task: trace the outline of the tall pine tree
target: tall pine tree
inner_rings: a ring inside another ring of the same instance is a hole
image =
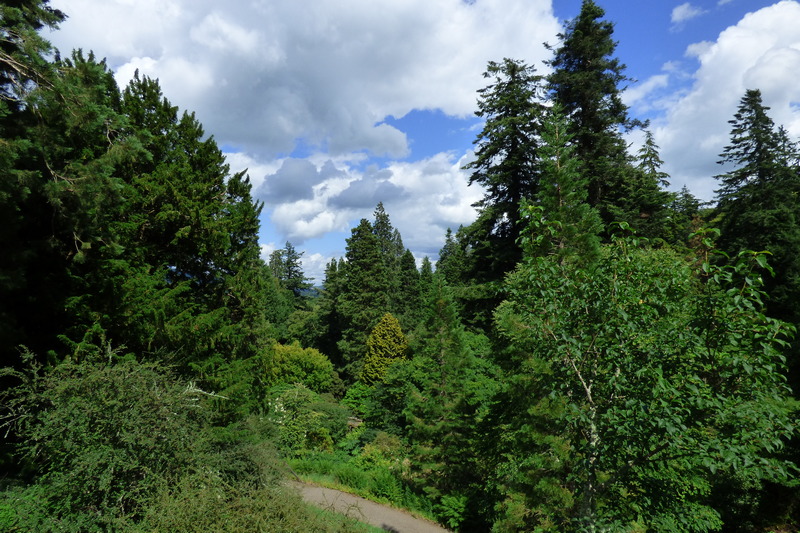
[[[522,201],[534,197],[538,189],[538,172],[536,158],[538,139],[537,133],[543,111],[541,101],[540,76],[535,74],[534,68],[520,61],[505,58],[501,63],[489,62],[484,77],[492,80],[491,84],[479,91],[477,115],[486,121],[476,141],[475,159],[464,168],[471,170],[470,184],[477,183],[486,189],[485,197],[474,205],[480,209],[479,219],[468,228],[476,257],[472,277],[481,283],[501,280],[504,274],[513,269],[522,256],[517,240],[520,231],[519,208]]]
[[[722,183],[718,191],[721,235],[719,243],[721,248],[732,255],[746,249],[767,250],[772,254],[770,261],[776,276],[765,278],[765,288],[769,297],[768,308],[771,315],[796,323],[800,322],[800,315],[795,304],[800,296],[800,216],[800,169],[798,165],[799,154],[796,145],[789,140],[784,129],[776,127],[768,113],[769,108],[763,105],[760,90],[746,90],[731,124],[730,142],[723,150],[719,163],[731,167],[728,171],[715,177]]]
[[[614,56],[617,43],[613,39],[614,25],[603,19],[605,11],[591,0],[583,0],[579,15],[565,25],[563,33],[559,34],[560,43],[549,63],[553,70],[548,77],[548,85],[552,99],[561,105],[571,122],[577,156],[582,162],[585,174],[589,179],[589,204],[598,209],[605,224],[620,221],[616,218],[627,213],[637,216],[644,206],[624,206],[630,187],[626,182],[631,177],[631,167],[622,133],[638,124],[628,116],[628,109],[621,97],[623,83],[630,81],[624,73],[625,66]]]

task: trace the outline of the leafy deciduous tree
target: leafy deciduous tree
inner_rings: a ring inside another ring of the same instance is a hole
[[[498,325],[515,347],[510,386],[520,415],[512,424],[520,446],[508,471],[526,473],[509,475],[507,482],[529,497],[524,527],[588,528],[641,526],[669,531],[704,531],[720,527],[719,512],[704,505],[712,473],[721,470],[749,471],[758,478],[779,480],[788,476],[789,466],[773,455],[796,431],[791,421],[792,402],[780,371],[790,326],[763,315],[758,267],[767,265],[763,254],[746,254],[733,266],[715,267],[708,261],[696,272],[668,250],[645,250],[629,239],[619,239],[605,251],[599,262],[587,268],[558,262],[549,257],[530,258],[509,278],[509,298],[497,312]],[[560,486],[559,507],[540,506],[538,499]],[[532,452],[545,461],[527,461]]]

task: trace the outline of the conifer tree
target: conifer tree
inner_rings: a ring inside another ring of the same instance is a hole
[[[305,277],[302,267],[301,260],[304,252],[298,252],[292,244],[287,241],[285,247],[281,249],[273,251],[270,256],[269,263],[270,268],[274,275],[281,283],[284,288],[292,292],[295,298],[300,302],[305,291],[312,288],[311,279]]]
[[[421,307],[420,290],[420,274],[416,266],[416,261],[411,251],[407,249],[399,259],[398,270],[396,275],[397,285],[393,299],[392,308],[399,318],[406,331],[413,331],[420,320]]]
[[[459,234],[454,235],[450,227],[446,232],[444,244],[439,252],[439,256],[436,265],[436,271],[440,273],[451,286],[457,286],[464,282],[467,274],[467,269],[466,252],[463,245],[463,239],[458,239]],[[458,230],[463,236],[463,227]]]
[[[768,307],[771,314],[795,323],[800,320],[796,305],[800,292],[800,233],[800,169],[797,163],[799,154],[796,145],[790,141],[784,129],[777,128],[768,114],[769,108],[763,105],[760,90],[747,90],[732,120],[730,142],[721,153],[719,163],[732,166],[729,171],[716,177],[722,183],[717,192],[719,200],[718,210],[722,218],[720,226],[722,231],[719,246],[731,255],[745,249],[767,250],[774,255],[770,261],[776,276],[765,278],[765,288],[769,296]]]
[[[343,259],[332,259],[326,266],[325,275],[319,300],[313,312],[313,317],[309,322],[304,333],[310,342],[304,345],[316,348],[330,357],[336,368],[343,368],[344,362],[338,348],[337,343],[341,338],[344,318],[341,313],[340,306],[342,295],[346,289],[345,282],[345,270],[346,266]]]
[[[615,218],[625,212],[638,212],[639,206],[622,210],[625,198],[631,187],[626,185],[631,170],[622,131],[640,124],[628,117],[628,108],[621,100],[622,84],[629,80],[624,73],[625,66],[614,56],[617,43],[613,39],[613,23],[601,19],[605,11],[591,0],[583,0],[579,15],[565,25],[563,33],[559,34],[560,43],[549,63],[553,70],[548,77],[548,84],[552,99],[562,106],[572,125],[577,157],[582,161],[585,175],[589,177],[589,204],[598,209],[605,224],[616,222]]]
[[[385,313],[369,335],[366,344],[366,355],[360,373],[360,380],[367,385],[371,386],[383,381],[389,367],[397,361],[405,357],[408,347],[407,341],[402,331],[399,321],[390,313]]]
[[[541,165],[540,189],[537,206],[527,205],[525,209],[531,217],[541,216],[543,225],[540,229],[547,232],[538,242],[538,253],[553,254],[560,263],[569,259],[584,262],[592,262],[599,254],[599,235],[602,225],[596,210],[588,205],[588,179],[583,175],[581,162],[575,157],[575,148],[571,141],[573,136],[569,131],[569,124],[562,112],[560,105],[555,103],[541,129],[542,145],[539,150]],[[531,238],[526,235],[523,240]]]
[[[485,119],[485,125],[475,142],[475,160],[464,167],[473,171],[469,183],[478,183],[486,189],[485,197],[474,205],[482,211],[479,219],[468,228],[472,240],[476,242],[476,256],[474,277],[483,282],[498,280],[515,266],[522,256],[516,240],[519,235],[519,208],[522,201],[534,197],[538,189],[538,177],[536,160],[537,134],[543,107],[539,99],[541,77],[535,74],[534,68],[520,61],[505,58],[502,63],[490,62],[483,77],[492,79],[492,83],[479,91],[477,115]]]
[[[669,186],[669,176],[661,170],[663,163],[660,157],[659,150],[651,131],[646,130],[644,142],[633,159],[633,165],[624,184],[625,190],[618,204],[614,208],[615,220],[627,222],[637,235],[649,238],[668,238],[669,214],[668,209],[672,196],[665,188]]]
[[[393,285],[381,246],[381,241],[375,233],[372,225],[367,219],[362,219],[357,227],[352,229],[351,237],[347,239],[346,261],[343,271],[343,288],[338,300],[338,308],[342,323],[341,338],[336,344],[343,360],[345,372],[354,380],[359,374],[366,350],[366,339],[381,317],[390,308]]]

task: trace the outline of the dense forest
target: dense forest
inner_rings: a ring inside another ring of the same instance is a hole
[[[672,193],[649,125],[631,116],[620,95],[628,79],[616,54],[612,23],[592,0],[562,28],[545,77],[521,60],[505,58],[488,64],[476,112],[483,122],[467,172],[486,191],[473,224],[448,231],[437,260],[417,262],[381,203],[351,231],[344,257],[330,262],[318,288],[302,272],[302,254],[290,242],[264,261],[258,243],[260,210],[245,172],[231,171],[220,148],[193,115],[171,104],[155,79],[138,75],[121,89],[104,61],[80,49],[62,56],[39,34],[65,17],[42,0],[13,0],[0,4],[0,321],[1,531],[365,531],[358,523],[305,507],[283,481],[295,475],[419,512],[455,531],[514,531],[743,532],[796,531],[800,525],[797,417],[799,344],[793,339],[800,317],[800,148],[771,118],[757,87],[746,91],[732,117],[714,204],[701,202],[686,189]],[[625,134],[640,129],[646,142],[632,151]]]

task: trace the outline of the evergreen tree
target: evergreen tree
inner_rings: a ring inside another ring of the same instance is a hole
[[[705,204],[706,203],[702,202],[691,193],[685,184],[679,192],[671,194],[671,200],[668,206],[669,217],[668,232],[665,238],[667,241],[676,245],[686,245],[690,234],[693,234],[699,231],[703,224],[701,213]]]
[[[559,262],[574,260],[591,263],[599,253],[599,235],[602,225],[596,210],[587,204],[588,180],[582,173],[581,163],[576,157],[568,122],[562,113],[560,106],[556,102],[541,130],[542,145],[539,150],[541,165],[540,189],[537,206],[528,205],[523,208],[531,218],[541,217],[541,230],[546,232],[536,244],[539,249],[533,253],[554,254]],[[524,245],[531,237],[526,235],[520,240]]]
[[[729,121],[731,125],[730,144],[725,147],[718,163],[722,165],[734,165],[734,169],[715,177],[722,182],[717,192],[722,208],[727,203],[746,196],[754,188],[785,178],[787,169],[791,167],[797,156],[796,148],[788,140],[783,129],[776,131],[774,122],[768,115],[769,108],[763,104],[760,89],[749,89],[743,96],[733,119]]]
[[[634,158],[634,164],[624,185],[626,189],[620,199],[619,205],[615,207],[615,220],[627,221],[636,234],[650,239],[659,238],[666,239],[669,235],[669,224],[670,212],[668,208],[672,198],[671,194],[664,189],[669,185],[668,175],[661,170],[663,163],[659,154],[659,148],[655,142],[652,132],[648,130],[645,133],[645,141]]]
[[[745,249],[767,250],[774,255],[770,261],[776,275],[765,280],[766,291],[770,297],[768,305],[771,314],[795,323],[800,322],[796,302],[800,294],[800,216],[800,173],[797,148],[787,137],[785,130],[776,127],[767,112],[769,108],[763,105],[760,90],[747,90],[731,123],[730,144],[723,149],[719,163],[732,166],[731,170],[716,177],[722,184],[718,190],[721,236],[719,242],[720,247],[731,255]]]
[[[313,316],[308,321],[302,333],[304,337],[300,339],[304,346],[314,347],[330,357],[336,368],[342,368],[345,363],[340,354],[337,344],[340,339],[343,326],[343,319],[340,309],[340,304],[343,293],[346,289],[345,282],[345,272],[346,266],[343,260],[332,259],[326,266],[325,276],[317,306],[312,311]]]
[[[373,214],[374,221],[372,225],[374,234],[376,235],[380,244],[381,252],[387,263],[387,267],[391,269],[395,268],[397,262],[403,254],[405,249],[403,245],[402,239],[398,231],[391,223],[389,216],[386,212],[382,202],[379,202]]]
[[[419,273],[420,293],[420,297],[424,299],[433,283],[433,266],[428,256],[423,257],[423,258]]]
[[[383,381],[389,367],[397,361],[405,357],[408,348],[408,344],[399,322],[391,313],[385,313],[369,335],[366,344],[366,354],[360,374],[360,381],[370,386]]]
[[[553,70],[548,77],[549,89],[553,100],[561,105],[571,122],[577,156],[582,162],[585,175],[589,177],[589,204],[597,208],[605,224],[611,224],[620,214],[646,212],[642,206],[630,206],[624,210],[624,202],[632,187],[626,184],[631,170],[622,131],[639,124],[628,116],[628,109],[621,99],[621,84],[629,80],[624,74],[624,65],[613,56],[616,46],[613,36],[613,23],[601,19],[605,11],[591,0],[583,0],[579,15],[565,25],[563,33],[559,34],[560,44],[554,51],[554,57],[549,63]]]
[[[65,16],[62,12],[51,7],[48,0],[17,0],[0,5],[0,18],[2,22],[0,30],[0,110],[16,113],[24,111],[28,108],[26,101],[29,93],[37,87],[49,85],[50,66],[45,56],[51,51],[51,45],[38,32],[44,28],[56,29]]]
[[[371,223],[364,218],[351,232],[351,237],[347,239],[346,262],[343,271],[343,289],[339,296],[337,304],[342,323],[341,339],[336,343],[344,364],[344,370],[353,380],[359,375],[366,349],[366,341],[368,334],[390,307],[393,284],[385,262],[380,240],[374,231]]]
[[[475,243],[475,271],[471,276],[481,282],[499,281],[507,271],[511,271],[522,256],[516,241],[519,234],[519,207],[523,199],[532,199],[537,192],[539,179],[536,160],[537,134],[543,107],[539,100],[541,78],[534,73],[534,69],[520,61],[505,58],[502,63],[490,62],[483,77],[492,79],[493,83],[479,91],[477,115],[485,119],[484,127],[476,140],[475,159],[464,168],[472,170],[469,183],[478,183],[486,189],[485,197],[474,205],[480,209],[480,217],[469,228],[470,237]]]
[[[458,238],[459,234],[453,235],[452,229],[448,228],[446,232],[444,244],[439,252],[439,256],[436,265],[436,271],[441,274],[450,285],[455,286],[462,284],[467,276],[466,252],[462,245],[464,240]],[[463,236],[463,227],[461,227],[458,232]]]
[[[274,276],[279,280],[284,288],[292,292],[296,299],[301,300],[305,292],[312,288],[311,279],[305,277],[302,268],[301,259],[304,252],[298,252],[291,243],[287,241],[283,249],[273,251],[269,260],[269,266],[272,271]]]
[[[421,299],[420,274],[416,266],[416,261],[411,251],[407,249],[399,259],[397,275],[397,286],[393,301],[392,308],[399,318],[406,331],[414,331],[420,319],[421,309]]]

